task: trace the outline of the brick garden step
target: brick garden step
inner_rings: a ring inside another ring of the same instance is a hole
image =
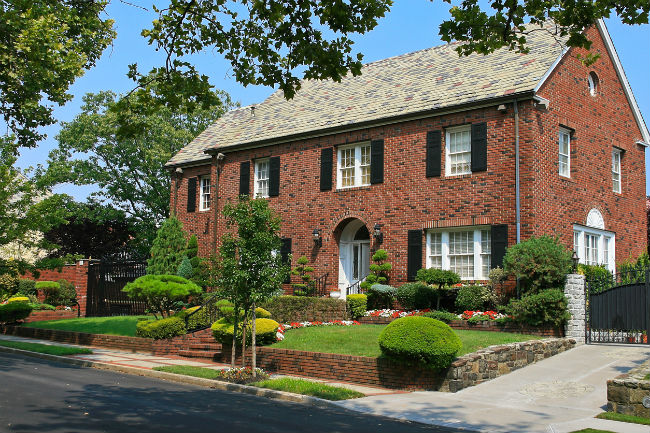
[[[212,342],[214,343],[190,343],[188,347],[189,350],[205,350],[220,351],[222,347],[221,348],[221,344]]]
[[[221,351],[209,350],[180,350],[177,355],[190,358],[200,358],[204,359],[215,360],[220,359],[221,355]]]

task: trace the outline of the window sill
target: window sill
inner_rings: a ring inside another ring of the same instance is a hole
[[[372,187],[372,183],[371,185],[357,186],[353,187],[337,188],[334,192],[338,193],[350,191],[356,191],[360,190],[369,189]]]
[[[450,175],[445,175],[444,178],[449,179],[459,179],[470,178],[472,175],[472,173],[464,173],[466,174]]]
[[[205,212],[210,211],[210,208],[205,208],[207,209],[199,209],[199,212]]]
[[[561,175],[559,175],[559,179],[562,181],[573,183],[576,183],[576,180],[574,178],[568,177]]]

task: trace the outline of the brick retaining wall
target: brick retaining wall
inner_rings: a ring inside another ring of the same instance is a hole
[[[196,332],[167,339],[157,340],[153,340],[151,350],[152,354],[159,355],[177,355],[180,350],[187,349],[190,343],[197,342],[203,337],[212,335],[212,330],[210,328],[202,330]]]
[[[0,328],[2,334],[68,343],[82,345],[112,348],[137,352],[152,352],[152,345],[154,340],[145,338],[84,333],[68,331],[33,328],[5,325]]]
[[[419,367],[405,366],[383,358],[377,358],[301,351],[263,347],[257,347],[257,365],[264,369],[280,373],[298,375],[391,388],[413,390],[434,390],[452,392],[487,381],[517,369],[565,351],[575,346],[575,339],[547,339],[523,342],[491,347],[457,358],[445,372],[439,373]],[[223,347],[223,359],[229,360],[231,355],[230,347]]]
[[[78,314],[77,309],[73,310],[35,310],[26,318],[24,320],[25,323],[40,321],[71,319],[77,318]]]
[[[538,327],[527,326],[514,323],[502,324],[492,321],[487,321],[476,323],[470,323],[466,320],[452,321],[449,325],[452,329],[468,330],[475,330],[497,332],[509,332],[548,337],[556,337],[554,338],[564,337],[564,333],[562,329]],[[384,325],[392,322],[395,318],[365,316],[357,320],[363,324],[379,324]]]

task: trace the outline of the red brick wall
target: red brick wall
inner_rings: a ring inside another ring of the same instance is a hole
[[[240,162],[272,156],[281,157],[280,196],[267,199],[284,221],[281,235],[292,238],[293,260],[304,254],[309,258],[316,278],[329,270],[329,286],[336,286],[338,279],[338,238],[343,222],[350,218],[360,218],[371,231],[375,223],[383,224],[384,243],[380,246],[388,251],[393,266],[392,283],[405,282],[407,262],[407,230],[434,226],[443,227],[482,224],[508,224],[509,244],[515,244],[515,143],[513,106],[507,103],[507,113],[500,113],[495,105],[412,121],[247,150],[226,153],[220,178],[218,210],[238,196]],[[580,64],[573,49],[539,92],[551,101],[549,112],[537,110],[531,100],[520,101],[522,238],[544,234],[558,235],[568,247],[572,247],[573,223],[584,223],[589,209],[599,208],[605,217],[606,229],[616,231],[616,258],[618,262],[631,255],[636,256],[646,249],[644,150],[633,143],[641,137],[606,52],[594,67],[601,79],[601,94],[595,98],[588,95],[586,80],[589,70]],[[488,122],[488,171],[450,178],[445,177],[444,150],[441,177],[425,177],[425,143],[427,131],[476,122]],[[333,171],[334,190],[320,192],[320,154],[322,148],[380,138],[384,138],[384,183],[336,191],[336,151]],[[199,237],[201,255],[209,255],[214,237],[214,210],[198,212],[199,197],[197,192],[197,211],[191,214],[186,212],[188,178],[212,172],[213,185],[217,174],[213,166],[185,167],[176,192],[172,183],[172,198],[177,193],[176,213],[188,231]],[[572,150],[572,180],[566,181],[557,174],[559,123],[576,129]],[[625,149],[623,160],[623,194],[613,194],[611,182],[611,145]],[[315,228],[322,229],[323,246],[316,249],[310,235]],[[594,50],[605,50],[594,29]],[[218,218],[217,237],[226,231],[223,219]],[[253,167],[251,163],[250,191],[253,192]]]
[[[573,245],[571,223],[585,224],[589,209],[596,208],[603,214],[606,229],[616,233],[616,261],[620,262],[631,256],[635,258],[646,250],[647,232],[645,209],[645,148],[635,143],[642,137],[624,93],[623,88],[597,29],[592,27],[586,34],[593,43],[591,51],[602,56],[593,66],[585,67],[576,56],[586,54],[585,50],[570,50],[538,93],[551,101],[548,113],[528,108],[527,121],[522,130],[526,148],[534,151],[525,153],[522,165],[527,174],[521,178],[534,177],[534,182],[527,183],[528,189],[521,196],[533,196],[523,201],[526,205],[525,235],[547,233],[556,234],[568,245]],[[567,179],[558,175],[558,134],[559,124],[575,130],[571,142],[571,178]],[[624,150],[622,158],[622,194],[613,192],[611,170],[612,158],[611,154],[614,146]],[[586,78],[592,70],[599,78],[598,95],[590,96]]]
[[[35,278],[30,272],[23,277],[28,278],[38,281],[56,281],[60,279],[64,279],[74,284],[76,291],[82,317],[85,317],[86,312],[87,298],[88,272],[88,267],[89,261],[85,259],[71,265],[66,265],[60,270],[41,270],[40,273],[39,278]]]
[[[34,311],[23,321],[28,323],[31,322],[44,321],[53,320],[72,319],[77,318],[78,310],[58,310],[54,311],[50,310],[43,310],[41,311]]]

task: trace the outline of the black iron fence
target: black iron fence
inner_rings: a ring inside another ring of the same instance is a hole
[[[126,284],[146,274],[146,262],[138,261],[114,262],[90,262],[88,270],[87,303],[86,316],[112,316],[145,314],[146,310],[146,303],[131,299],[122,290]]]
[[[609,276],[589,279],[586,286],[586,342],[591,343],[636,343],[647,344],[647,337],[650,332],[650,269],[635,269]]]

